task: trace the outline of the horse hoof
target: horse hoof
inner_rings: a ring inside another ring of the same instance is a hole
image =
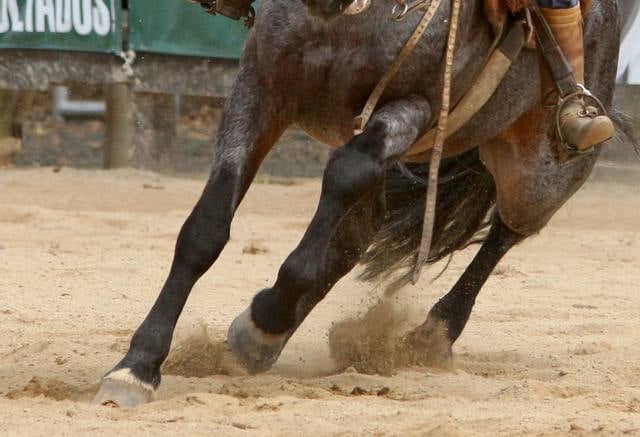
[[[277,360],[289,337],[287,334],[275,335],[262,332],[255,324],[251,318],[250,307],[236,317],[229,328],[227,336],[227,343],[233,355],[237,358],[240,363],[250,374],[254,374],[268,371]]]
[[[453,365],[452,343],[449,337],[446,322],[429,315],[426,322],[407,334],[404,339],[404,344],[410,347],[413,352],[413,364],[444,369],[451,369]]]
[[[118,378],[118,372],[123,372],[120,370],[106,376],[103,379],[99,390],[92,402],[93,405],[113,406],[124,408],[131,408],[149,402],[153,399],[153,388],[139,381],[127,381],[122,378]],[[126,369],[129,378],[136,378]]]

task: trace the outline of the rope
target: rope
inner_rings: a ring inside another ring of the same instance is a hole
[[[417,283],[422,270],[428,259],[432,243],[436,209],[439,170],[445,138],[450,106],[453,69],[453,64],[461,4],[461,0],[452,0],[451,24],[449,31],[447,46],[441,109],[437,127],[436,135],[431,157],[429,171],[429,185],[428,183],[422,237],[412,279],[413,285]]]

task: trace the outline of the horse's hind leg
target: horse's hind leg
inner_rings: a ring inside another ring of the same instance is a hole
[[[442,339],[445,347],[440,347],[439,352],[446,351],[459,336],[468,318],[480,288],[500,258],[518,240],[538,232],[546,225],[553,215],[583,184],[591,172],[597,158],[597,153],[563,164],[556,159],[554,145],[550,140],[546,129],[553,129],[553,115],[540,105],[527,112],[505,132],[480,147],[481,157],[495,180],[497,197],[497,215],[487,240],[476,257],[450,293],[446,296],[430,311],[427,322],[409,335],[409,339],[419,344],[428,355],[429,336]],[[615,55],[618,51],[619,37],[616,1],[602,0],[588,19],[585,45],[587,49],[586,70],[587,87],[599,97],[607,109],[611,109],[616,73]]]
[[[385,168],[400,157],[415,140],[426,125],[430,116],[429,106],[424,99],[417,97],[390,103],[375,114],[362,135],[357,136],[333,154],[325,170],[319,206],[301,242],[282,265],[274,286],[257,294],[250,307],[233,322],[229,330],[228,341],[232,351],[245,365],[250,372],[266,371],[277,359],[286,342],[316,303],[321,300],[336,282],[354,266],[367,246],[382,218],[381,195]]]
[[[283,115],[285,108],[278,107],[278,102],[285,101],[258,86],[254,48],[250,40],[244,54],[239,75],[223,113],[212,172],[201,197],[180,231],[170,272],[158,298],[144,321],[134,334],[127,354],[103,379],[103,383],[94,401],[100,404],[111,402],[123,407],[131,406],[148,401],[160,382],[160,367],[168,354],[175,326],[192,288],[201,275],[205,273],[218,257],[229,238],[230,225],[235,211],[249,186],[263,158],[280,135],[287,123]]]
[[[509,250],[524,237],[508,228],[502,221],[499,214],[495,214],[488,234],[481,247],[472,261],[450,291],[436,303],[429,313],[426,322],[408,334],[405,340],[416,353],[419,364],[446,366],[451,358],[451,346],[461,334],[469,318],[477,297],[482,287],[498,263]]]
[[[586,180],[594,164],[596,156],[587,156],[563,165],[554,157],[552,146],[544,130],[546,125],[543,108],[535,108],[527,113],[507,131],[480,147],[481,157],[495,180],[497,196],[497,209],[489,235],[474,259],[450,292],[441,299],[430,311],[426,322],[408,335],[407,339],[427,364],[437,363],[450,356],[450,348],[460,335],[469,317],[479,291],[499,261],[513,245],[542,229],[554,214]]]

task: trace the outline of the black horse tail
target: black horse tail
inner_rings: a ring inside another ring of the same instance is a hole
[[[640,140],[634,128],[634,124],[638,122],[638,120],[615,108],[613,108],[608,115],[612,120],[616,128],[616,136],[615,140],[618,144],[627,145],[633,148],[638,159],[640,159]]]
[[[389,291],[405,285],[410,281],[421,239],[427,186],[428,164],[400,164],[387,170],[385,183],[386,209],[385,220],[361,262],[366,266],[359,279],[366,281],[380,281],[397,275],[399,271],[404,271],[389,286]],[[474,243],[483,241],[482,233],[489,225],[496,198],[496,191],[492,176],[482,163],[477,148],[466,153],[443,160],[440,169],[434,232],[428,263],[432,264],[452,253]]]

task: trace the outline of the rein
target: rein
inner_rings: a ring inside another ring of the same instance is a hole
[[[443,148],[446,137],[446,130],[449,114],[453,68],[453,61],[458,30],[461,2],[463,0],[453,0],[451,20],[447,45],[441,110],[430,162],[429,174],[422,237],[412,279],[413,285],[417,283],[423,268],[427,261],[431,248],[435,218],[439,171]]]
[[[452,0],[451,18],[447,44],[441,109],[435,136],[430,163],[422,236],[417,259],[413,273],[412,280],[415,285],[428,258],[432,242],[434,226],[439,170],[443,147],[445,141],[451,98],[451,90],[453,70],[453,61],[457,36],[461,4],[462,0]],[[402,64],[411,53],[430,24],[443,0],[432,0],[415,30],[403,47],[398,56],[382,78],[368,99],[361,114],[354,119],[354,136],[362,133],[387,85],[398,72]],[[402,19],[409,12],[409,7],[405,4],[404,9],[400,14],[396,15],[396,19]]]

